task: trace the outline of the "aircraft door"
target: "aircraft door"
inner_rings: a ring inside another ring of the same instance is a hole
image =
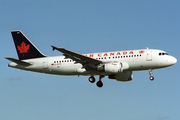
[[[152,51],[147,49],[146,54],[146,61],[152,61]]]
[[[43,58],[43,69],[48,69],[48,59],[47,58]]]

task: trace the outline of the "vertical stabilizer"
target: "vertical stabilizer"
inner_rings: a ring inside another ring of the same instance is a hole
[[[15,47],[16,48],[19,59],[20,60],[28,59],[37,58],[44,57],[46,56],[42,54],[30,40],[20,31],[12,31],[11,33],[14,41]]]

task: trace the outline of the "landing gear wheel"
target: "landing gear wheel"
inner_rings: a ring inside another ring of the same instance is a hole
[[[89,82],[94,83],[95,81],[95,80],[94,76],[90,76],[92,77],[89,77],[88,81],[89,79]]]
[[[152,81],[155,79],[153,78],[155,77],[151,76],[148,78]]]
[[[102,81],[98,81],[96,84],[97,86],[101,88],[103,85]]]
[[[154,77],[152,75],[152,69],[149,69],[149,74],[150,76],[149,78],[152,82],[154,79]]]

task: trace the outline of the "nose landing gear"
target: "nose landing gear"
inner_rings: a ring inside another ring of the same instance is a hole
[[[155,79],[153,78],[155,77],[151,76],[148,78],[152,81]]]
[[[149,69],[149,74],[150,76],[149,78],[152,82],[154,79],[154,77],[152,75],[152,69]]]

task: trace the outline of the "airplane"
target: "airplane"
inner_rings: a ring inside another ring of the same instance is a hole
[[[118,81],[122,81],[125,82],[133,80],[133,71],[148,70],[150,75],[149,79],[153,82],[154,78],[152,75],[152,70],[157,69],[168,67],[174,65],[177,61],[177,59],[166,52],[161,50],[155,49],[150,49],[128,50],[120,51],[91,53],[85,54],[81,54],[62,48],[51,46],[53,51],[56,50],[64,54],[61,56],[54,56],[50,57],[43,54],[21,31],[17,30],[18,31],[11,31],[12,36],[19,59],[8,57],[4,57],[12,62],[7,65],[10,67],[23,70],[42,73],[57,75],[75,75],[79,76],[81,75],[85,76],[89,76],[89,82],[94,83],[96,80],[94,76],[98,75],[100,80],[95,84],[99,87],[103,86],[102,78],[106,76],[110,79],[114,79]]]

